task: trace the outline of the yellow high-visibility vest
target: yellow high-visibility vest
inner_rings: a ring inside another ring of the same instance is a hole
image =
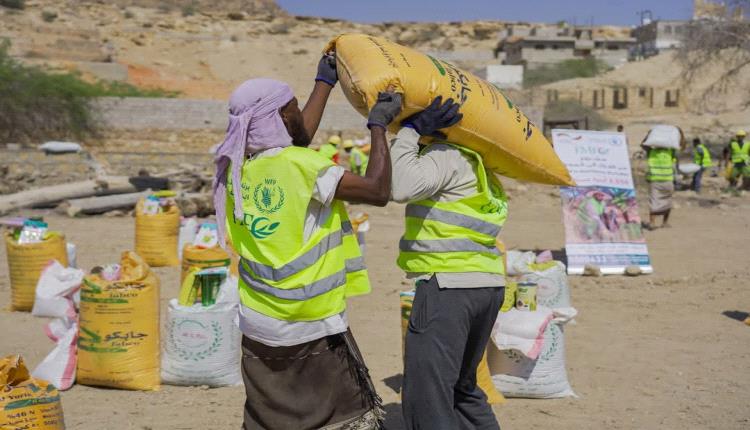
[[[227,194],[227,229],[232,245],[240,256],[239,270],[240,274],[239,289],[242,305],[268,316],[285,321],[311,321],[323,319],[343,311],[346,305],[345,297],[368,293],[370,289],[369,279],[357,240],[352,230],[343,202],[334,199],[329,217],[306,241],[304,237],[305,216],[319,172],[333,165],[330,160],[314,150],[294,146],[285,148],[277,154],[245,161],[242,171],[243,219],[236,219],[230,182]]]

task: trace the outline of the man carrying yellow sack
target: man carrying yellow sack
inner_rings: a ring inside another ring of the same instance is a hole
[[[500,429],[484,392],[477,386],[476,372],[503,301],[505,281],[502,254],[494,244],[507,215],[506,197],[499,182],[484,167],[482,157],[475,152],[446,141],[439,130],[458,123],[462,117],[451,98],[443,104],[438,96],[427,109],[403,121],[403,127],[391,145],[393,177],[392,199],[406,204],[406,230],[400,242],[398,264],[417,284],[405,342],[403,413],[407,429]],[[419,136],[438,137],[437,141],[419,153]]]
[[[226,233],[239,258],[240,327],[243,333],[242,373],[247,397],[244,414],[244,429],[375,429],[380,427],[380,402],[347,322],[345,298],[370,292],[369,278],[342,200],[385,206],[390,194],[390,160],[384,129],[401,110],[401,99],[398,94],[382,93],[369,116],[373,156],[365,177],[351,174],[308,146],[317,129],[330,92],[337,80],[334,58],[325,55],[320,61],[315,85],[306,105],[301,112],[289,85],[270,79],[252,79],[239,86],[231,96],[228,133],[216,153],[217,174],[214,185],[214,196],[221,244]]]

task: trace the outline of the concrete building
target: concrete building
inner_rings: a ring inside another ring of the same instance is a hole
[[[509,33],[499,43],[496,51],[505,53],[504,64],[515,65],[522,65],[531,69],[558,63],[566,60],[592,57],[600,59],[612,67],[616,67],[628,61],[630,51],[637,41],[632,37],[612,36],[608,37],[594,36],[594,28],[581,26],[579,27],[547,27],[533,28],[520,34]]]
[[[494,64],[486,66],[486,80],[501,89],[521,89],[523,85],[523,66],[519,65],[499,65]]]
[[[646,58],[657,54],[662,51],[676,48],[680,46],[683,33],[685,33],[689,21],[669,20],[644,20],[643,24],[633,30],[633,35],[637,41],[632,56],[638,58]]]

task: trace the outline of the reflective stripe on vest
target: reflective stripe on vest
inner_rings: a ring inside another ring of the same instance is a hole
[[[696,148],[694,152],[694,163],[704,168],[712,166],[712,162],[710,153],[707,148],[704,144],[699,144]]]
[[[731,153],[731,162],[736,164],[744,162],[747,163],[750,161],[750,142],[744,142],[741,148],[738,141],[732,141],[730,145]]]
[[[449,202],[442,202],[426,199],[406,205],[406,231],[399,243],[398,265],[407,272],[432,273],[439,272],[476,272],[504,274],[502,254],[495,245],[495,241],[505,220],[507,212],[507,203],[500,184],[490,180],[479,155],[471,150],[451,145],[462,152],[463,156],[475,162],[475,173],[477,180],[477,190],[473,195]]]
[[[399,250],[407,252],[442,253],[451,252],[482,252],[500,256],[502,255],[495,245],[483,245],[472,240],[468,239],[447,239],[425,240],[411,240],[401,239],[399,243]]]
[[[276,269],[244,258],[240,258],[239,273],[245,283],[254,290],[288,300],[306,300],[317,296],[344,285],[346,281],[346,274],[361,271],[366,269],[364,258],[360,257],[345,259],[345,269],[327,277],[300,288],[292,289],[284,289],[275,287],[266,283],[261,279],[253,277],[243,265],[247,265],[258,277],[275,281],[279,281],[303,271],[317,262],[321,256],[331,249],[342,245],[344,236],[353,234],[352,226],[350,221],[342,222],[342,229],[329,235],[309,251],[286,265]]]
[[[651,182],[670,182],[674,180],[674,172],[673,168],[674,162],[674,158],[672,153],[672,149],[662,148],[654,148],[649,151],[648,162],[648,173],[647,180]]]
[[[341,245],[343,241],[343,234],[352,234],[352,227],[351,222],[346,221],[342,223],[342,228],[329,234],[314,247],[294,260],[281,267],[276,268],[257,262],[247,259],[242,259],[258,277],[274,281],[280,281],[304,270],[313,265],[328,251]]]
[[[364,270],[366,269],[363,257],[358,257],[345,260],[345,269],[327,277],[300,288],[292,289],[283,289],[274,287],[250,275],[241,262],[239,265],[239,275],[246,284],[254,290],[260,292],[282,299],[300,301],[307,300],[318,296],[345,285],[346,281],[346,274]],[[247,263],[247,259],[242,261]]]
[[[286,289],[276,288],[259,280],[252,277],[246,270],[242,264],[239,265],[239,274],[242,279],[249,287],[258,292],[265,293],[281,299],[288,300],[301,301],[308,300],[329,292],[334,289],[345,285],[346,281],[346,275],[345,270],[337,272],[332,275],[296,289]]]
[[[406,216],[411,217],[427,219],[438,221],[444,223],[466,228],[486,235],[495,237],[500,233],[501,227],[497,225],[465,215],[432,207],[417,205],[407,205],[406,210]]]

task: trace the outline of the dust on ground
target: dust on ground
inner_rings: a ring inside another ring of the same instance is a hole
[[[494,408],[504,429],[539,428],[572,429],[744,429],[750,426],[747,395],[750,391],[750,328],[733,318],[750,310],[748,253],[750,238],[750,199],[746,196],[697,196],[689,192],[679,192],[670,228],[646,233],[655,275],[635,277],[570,278],[573,305],[579,310],[577,323],[566,328],[566,350],[568,377],[579,398],[552,400],[513,399]],[[139,392],[76,386],[61,395],[68,429],[201,429],[240,428],[244,392],[242,387],[214,388],[162,386],[159,392]],[[355,207],[371,214],[372,228],[367,237],[367,261],[374,291],[369,295],[350,300],[349,315],[351,325],[388,411],[387,429],[401,429],[399,387],[402,371],[398,292],[411,288],[395,265],[398,239],[402,231],[403,206],[390,204],[387,208]],[[562,249],[564,242],[557,191],[549,187],[508,184],[511,197],[510,218],[501,236],[510,249]],[[121,251],[133,248],[134,219],[97,217],[72,219],[46,213],[51,227],[62,230],[78,247],[78,265],[87,270],[93,266],[116,261]],[[53,347],[42,330],[46,320],[7,310],[10,296],[6,264],[0,266],[0,331],[2,335],[0,354],[22,354],[32,369]],[[162,281],[161,304],[165,316],[167,301],[178,293],[179,268],[155,268]],[[5,249],[1,250],[0,260],[5,261]]]

